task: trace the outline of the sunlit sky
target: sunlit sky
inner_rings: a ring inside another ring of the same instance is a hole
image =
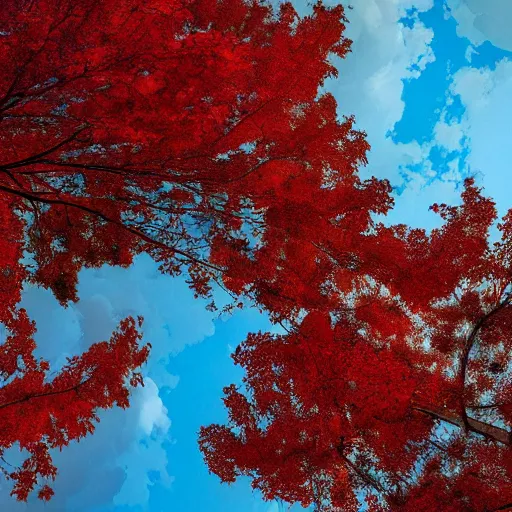
[[[54,487],[56,495],[46,506],[34,499],[25,505],[12,502],[7,488],[0,488],[0,511],[143,512],[278,512],[279,504],[262,501],[246,479],[227,487],[206,470],[196,444],[199,426],[226,420],[221,400],[222,387],[241,380],[240,370],[234,367],[229,355],[249,331],[273,329],[266,318],[255,310],[240,311],[225,319],[205,310],[206,302],[194,299],[184,280],[159,275],[153,261],[143,256],[129,269],[84,270],[80,273],[79,302],[64,310],[47,291],[27,287],[22,302],[38,325],[38,354],[58,367],[68,356],[83,352],[92,342],[108,338],[120,318],[132,314],[145,316],[145,337],[154,346],[146,371],[146,387],[136,390],[129,411],[113,410],[104,412],[95,434],[55,455],[59,475]],[[363,175],[389,179],[395,190],[396,207],[386,222],[403,223],[429,229],[438,225],[438,218],[427,208],[434,202],[458,203],[462,179],[472,174],[496,202],[501,215],[512,205],[512,174],[508,166],[512,159],[512,34],[507,23],[512,19],[512,1],[508,0],[352,0],[347,35],[354,41],[352,53],[343,61],[335,61],[341,75],[325,84],[339,102],[339,114],[355,114],[358,128],[365,130],[372,148]],[[310,10],[305,0],[293,2],[302,15]]]

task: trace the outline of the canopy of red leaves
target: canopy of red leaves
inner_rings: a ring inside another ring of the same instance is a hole
[[[176,274],[186,269],[197,295],[209,295],[212,279],[227,290],[238,304],[239,293],[256,300],[278,320],[295,314],[308,304],[331,304],[324,277],[340,265],[347,269],[341,278],[348,282],[374,241],[376,233],[369,233],[372,212],[384,213],[391,205],[388,183],[375,180],[360,182],[356,166],[364,164],[368,147],[363,134],[353,128],[353,118],[337,119],[334,97],[318,92],[325,78],[336,73],[327,56],[345,56],[350,42],[343,37],[344,9],[316,6],[312,16],[300,20],[290,4],[283,4],[277,12],[264,3],[239,0],[104,0],[5,0],[0,13],[0,217],[0,320],[7,329],[7,340],[2,346],[1,429],[0,450],[17,443],[31,454],[21,469],[9,475],[15,479],[14,494],[23,501],[41,479],[56,476],[48,450],[91,432],[97,409],[127,404],[126,376],[135,375],[131,383],[141,382],[135,369],[144,361],[148,350],[137,348],[138,333],[128,318],[109,342],[97,344],[49,381],[47,363],[34,360],[33,324],[17,306],[24,281],[49,288],[63,305],[76,299],[77,273],[84,267],[98,267],[105,264],[127,266],[139,252],[149,252],[165,273]],[[22,414],[32,419],[20,429],[14,428]],[[47,500],[52,492],[44,485],[38,495]],[[72,397],[76,407],[61,408]]]
[[[210,425],[201,432],[200,444],[210,469],[227,482],[248,474],[266,498],[316,505],[317,510],[357,510],[362,494],[371,510],[430,510],[493,511],[512,503],[510,449],[511,397],[510,297],[512,213],[502,221],[502,241],[491,247],[487,232],[495,217],[494,205],[468,179],[460,207],[433,206],[446,222],[430,234],[403,226],[385,227],[371,220],[374,213],[385,214],[392,205],[389,183],[373,179],[362,182],[357,173],[369,148],[363,133],[354,129],[354,118],[338,119],[334,97],[319,91],[325,79],[337,72],[328,59],[332,53],[342,57],[349,51],[343,8],[316,5],[312,15],[300,20],[289,3],[276,11],[260,1],[226,0],[27,0],[2,2],[0,44],[0,320],[7,329],[7,339],[0,347],[0,452],[17,443],[30,454],[21,468],[6,474],[15,480],[13,492],[22,501],[37,486],[41,499],[50,499],[52,490],[42,481],[56,477],[49,450],[92,432],[98,409],[128,405],[129,387],[142,382],[138,369],[148,356],[134,319],[125,319],[109,342],[97,343],[50,379],[48,363],[34,359],[33,324],[17,306],[24,281],[49,288],[63,304],[77,300],[76,285],[80,268],[130,264],[137,253],[148,252],[168,274],[187,272],[196,295],[210,296],[212,281],[225,288],[237,303],[241,295],[252,299],[290,330],[288,336],[251,335],[233,357],[247,371],[243,390],[228,386],[225,401],[230,414],[229,426]]]
[[[227,386],[224,401],[229,414],[229,424],[202,427],[199,444],[210,470],[228,483],[246,474],[267,499],[279,498],[287,502],[314,506],[315,511],[359,510],[365,500],[369,510],[411,512],[437,510],[487,512],[509,508],[512,501],[512,323],[511,212],[502,220],[500,242],[490,245],[487,233],[496,215],[493,202],[483,196],[471,179],[466,181],[461,207],[432,206],[444,218],[444,225],[430,234],[400,226],[381,233],[393,249],[385,257],[388,265],[378,280],[361,272],[352,288],[338,291],[338,309],[309,307],[303,319],[289,322],[287,335],[254,334],[238,347],[232,359],[246,371],[242,387]]]

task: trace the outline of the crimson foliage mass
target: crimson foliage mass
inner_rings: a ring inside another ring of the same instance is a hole
[[[99,341],[51,377],[48,363],[34,358],[34,324],[18,305],[24,282],[49,288],[63,305],[75,300],[78,271],[107,264],[129,266],[137,253],[150,253],[165,274],[186,272],[195,294],[210,297],[216,284],[233,296],[232,306],[254,303],[289,330],[288,335],[252,334],[236,351],[233,359],[247,371],[243,389],[227,387],[225,400],[230,416],[229,425],[204,427],[199,442],[209,468],[227,482],[247,474],[266,498],[314,505],[317,510],[357,510],[362,495],[372,510],[431,510],[480,511],[503,510],[512,502],[510,328],[510,259],[512,214],[502,220],[502,241],[492,247],[487,233],[496,216],[494,205],[467,179],[460,207],[434,206],[445,225],[429,234],[402,226],[386,227],[373,221],[374,214],[385,214],[392,206],[389,183],[372,178],[362,182],[357,172],[369,149],[364,133],[354,129],[353,117],[338,118],[335,98],[320,89],[325,79],[337,73],[329,58],[346,56],[350,43],[343,35],[345,19],[342,7],[315,6],[310,16],[300,19],[289,3],[276,10],[261,2],[236,0],[4,1],[0,18],[0,141],[0,318],[8,337],[0,347],[0,452],[18,443],[29,455],[20,468],[0,467],[13,482],[13,494],[22,501],[35,489],[42,500],[53,495],[49,484],[56,475],[50,452],[92,432],[100,409],[129,406],[129,387],[144,383],[140,372],[151,347],[141,345],[141,319],[126,318],[109,341]]]

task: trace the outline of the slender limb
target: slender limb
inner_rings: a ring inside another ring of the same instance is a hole
[[[508,510],[512,509],[512,502],[501,506],[499,508],[493,509],[493,511],[491,512],[497,512],[503,510]]]
[[[133,227],[125,225],[121,220],[114,219],[88,206],[63,199],[56,199],[45,197],[32,193],[13,189],[0,184],[0,189],[10,194],[22,197],[30,201],[67,206],[81,210],[91,214],[105,221],[119,226],[137,237],[147,243],[158,248],[173,252],[182,256],[186,259],[199,265],[219,272],[224,270],[208,262],[195,257],[190,254],[175,247],[171,247],[150,237]]]
[[[466,430],[470,430],[469,418],[467,416],[464,394],[467,370],[470,353],[475,343],[477,337],[481,329],[488,320],[504,308],[509,305],[512,299],[511,295],[508,293],[504,300],[497,306],[477,321],[472,330],[466,342],[460,358],[459,380],[460,392],[460,406],[463,425]]]
[[[21,403],[38,398],[63,394],[74,391],[78,393],[79,388],[86,384],[90,379],[92,377],[89,377],[82,382],[72,387],[68,388],[58,391],[52,391],[30,395],[28,395],[20,399],[0,405],[0,409],[3,409]]]
[[[11,169],[25,166],[46,156],[56,151],[62,147],[77,139],[78,135],[86,129],[87,125],[80,128],[70,136],[44,151],[21,160],[2,165],[0,168],[5,169]]]

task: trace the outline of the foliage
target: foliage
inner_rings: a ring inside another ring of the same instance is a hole
[[[290,317],[310,303],[330,304],[331,298],[324,288],[324,276],[346,259],[347,277],[361,264],[377,235],[369,232],[372,212],[385,213],[391,205],[388,183],[372,179],[361,183],[356,166],[364,163],[368,147],[363,133],[354,129],[352,117],[338,122],[334,97],[318,92],[325,78],[336,73],[327,56],[345,56],[350,44],[343,36],[343,8],[315,7],[313,15],[300,21],[290,4],[282,5],[278,13],[262,2],[237,0],[79,0],[7,0],[2,3],[0,41],[0,216],[0,317],[8,336],[1,348],[3,382],[0,391],[1,451],[17,443],[30,453],[22,468],[8,474],[15,479],[14,495],[23,501],[42,477],[55,477],[48,448],[60,447],[92,431],[97,409],[128,405],[126,378],[133,374],[132,385],[141,382],[137,369],[147,357],[147,349],[136,347],[139,336],[132,319],[125,320],[110,342],[97,343],[86,353],[74,359],[51,381],[47,363],[34,359],[33,324],[17,306],[24,282],[49,288],[63,305],[78,300],[76,286],[79,269],[107,264],[129,266],[136,254],[147,251],[167,273],[175,275],[186,269],[196,295],[210,296],[212,280],[230,292],[238,305],[240,293],[256,301],[277,320]],[[42,486],[39,496],[48,500],[52,491]],[[20,431],[17,426],[21,417],[31,418]],[[73,396],[74,407],[61,408]]]
[[[14,480],[13,494],[23,501],[36,487],[42,500],[53,494],[45,480],[56,478],[50,450],[92,433],[99,409],[129,405],[129,387],[143,382],[139,369],[148,356],[148,347],[140,347],[140,322],[126,318],[108,342],[97,343],[52,376],[48,363],[34,358],[34,325],[18,305],[24,282],[49,288],[63,305],[75,300],[78,271],[107,264],[129,266],[137,253],[147,252],[172,276],[186,270],[196,295],[210,296],[214,282],[230,292],[236,305],[248,297],[289,330],[288,335],[253,334],[235,351],[234,360],[247,371],[243,389],[228,386],[225,398],[230,423],[202,428],[199,443],[210,469],[228,482],[247,474],[267,498],[314,505],[317,510],[357,510],[364,498],[370,510],[425,510],[482,511],[503,510],[512,503],[510,319],[512,212],[502,221],[502,241],[491,247],[487,233],[496,216],[493,203],[468,179],[459,206],[434,205],[445,225],[429,234],[402,226],[386,227],[373,221],[373,214],[384,214],[393,206],[387,181],[359,179],[357,169],[366,163],[367,142],[350,117],[338,119],[335,98],[320,91],[325,79],[337,73],[328,56],[344,57],[349,50],[343,8],[315,5],[312,15],[300,20],[289,3],[276,11],[260,1],[226,0],[80,0],[7,0],[2,4],[0,42],[0,222],[0,320],[8,333],[0,349],[0,452],[18,443],[29,455],[21,467],[4,473]]]
[[[132,318],[124,320],[109,342],[94,343],[84,355],[71,357],[68,362],[52,380],[48,379],[48,362],[36,360],[32,353],[35,347],[33,337],[34,327],[23,309],[5,323],[11,333],[0,347],[0,360],[1,376],[4,383],[0,390],[0,454],[16,443],[30,454],[20,467],[11,472],[2,466],[3,475],[15,482],[12,493],[19,500],[26,501],[28,495],[38,485],[38,498],[48,501],[54,493],[48,484],[41,484],[41,479],[55,479],[56,473],[49,450],[53,448],[61,449],[72,441],[77,440],[94,431],[94,422],[98,421],[97,411],[115,406],[126,408],[129,404],[129,391],[126,385],[126,379],[133,386],[143,383],[141,374],[134,370],[143,364],[148,355],[148,346],[139,349],[138,342],[141,337]]]
[[[473,180],[466,180],[461,207],[432,206],[444,218],[444,225],[430,234],[400,226],[392,228],[394,242],[386,256],[389,266],[379,281],[360,272],[355,286],[338,294],[339,308],[310,308],[302,320],[292,324],[287,335],[252,334],[235,351],[232,359],[246,371],[242,388],[227,386],[224,401],[229,413],[229,425],[213,425],[200,429],[200,446],[210,470],[229,483],[246,474],[267,499],[279,498],[290,503],[298,502],[319,511],[359,510],[364,499],[370,511],[491,511],[512,508],[512,321],[511,254],[512,212],[507,215],[500,227],[503,239],[491,246],[487,232],[495,217],[494,205],[474,186]]]

